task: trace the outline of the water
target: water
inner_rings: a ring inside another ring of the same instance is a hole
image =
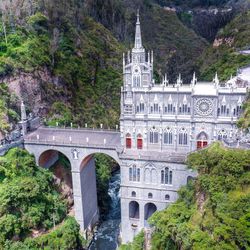
[[[99,228],[90,247],[89,246],[89,250],[116,250],[118,246],[118,238],[120,230],[121,215],[120,202],[120,172],[118,171],[111,177],[109,185],[109,190],[108,192],[111,199],[110,209],[107,215],[105,215],[104,219]]]

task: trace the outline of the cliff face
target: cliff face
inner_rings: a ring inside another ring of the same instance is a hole
[[[246,11],[239,14],[234,18],[223,28],[218,32],[214,41],[212,45],[211,45],[204,51],[199,60],[200,62],[200,69],[201,77],[205,79],[211,79],[215,71],[217,71],[221,80],[226,80],[232,75],[236,75],[238,69],[243,66],[250,64],[250,55],[240,53],[241,50],[248,49],[250,45],[250,34],[249,30],[250,24],[250,11]]]
[[[184,79],[188,83],[193,72],[201,70],[202,75],[206,78],[212,77],[210,68],[215,59],[205,58],[205,56],[199,61],[202,52],[211,49],[207,40],[212,40],[217,30],[231,19],[234,14],[230,11],[226,12],[220,11],[216,8],[205,10],[203,5],[194,5],[194,1],[188,5],[178,1],[128,0],[123,1],[119,0],[25,0],[5,0],[0,3],[2,18],[0,45],[0,82],[7,82],[10,91],[25,101],[30,111],[32,110],[47,117],[51,126],[58,122],[64,125],[68,125],[72,122],[77,125],[91,124],[97,126],[100,122],[112,127],[119,122],[119,109],[120,87],[122,83],[122,53],[133,47],[136,11],[139,7],[141,18],[143,42],[146,48],[154,50],[155,72],[156,81],[160,82],[163,74],[167,73],[170,80],[175,83],[178,74],[181,73]],[[209,74],[205,73],[208,69]]]

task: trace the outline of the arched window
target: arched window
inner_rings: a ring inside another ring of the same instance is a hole
[[[205,132],[201,132],[197,137],[197,149],[201,149],[207,146],[208,144],[208,137],[206,133]]]
[[[224,115],[226,114],[226,108],[227,110],[226,105],[221,105],[221,114]]]
[[[137,137],[137,149],[142,149],[143,147],[143,139],[141,134],[138,134]]]
[[[167,167],[161,171],[161,183],[164,184],[172,184],[173,173],[171,169],[170,171],[168,167]]]
[[[144,103],[141,102],[139,106],[139,111],[140,113],[144,113],[144,109],[145,107]]]
[[[149,142],[152,144],[157,144],[159,141],[159,135],[158,131],[154,130],[151,130],[150,132],[150,136],[149,140],[150,138]]]
[[[223,129],[219,131],[218,136],[218,140],[222,140],[227,138],[227,132]]]
[[[137,168],[136,165],[133,165],[133,166],[129,168],[129,181],[138,182],[140,182],[140,168]]]
[[[195,177],[189,176],[188,176],[187,179],[187,184],[188,184],[195,179],[193,178]]]
[[[140,76],[139,75],[135,75],[133,78],[134,83],[134,87],[140,87]]]
[[[238,105],[236,109],[236,113],[238,117],[239,116],[241,112],[242,108],[242,107]]]
[[[128,134],[130,133],[126,134],[126,148],[130,149],[132,146],[132,139],[130,134]]]
[[[170,200],[170,197],[167,193],[165,196],[165,200]]]
[[[164,144],[170,145],[173,144],[173,134],[170,128],[166,128],[168,129],[165,131],[163,136],[164,140]]]
[[[187,133],[185,129],[183,127],[179,132],[179,145],[187,145],[188,144]]]
[[[153,194],[152,193],[148,193],[148,198],[151,199],[153,198]]]
[[[148,220],[148,217],[149,219],[156,210],[157,212],[157,208],[155,204],[151,203],[147,203],[144,208],[144,219],[147,220]]]
[[[154,113],[158,113],[159,111],[159,107],[157,103],[154,103],[153,107],[153,111]]]
[[[135,201],[131,201],[129,204],[129,217],[134,219],[138,219],[140,218],[139,209],[139,203]]]
[[[173,111],[173,105],[172,104],[168,104],[168,113],[172,113]]]
[[[136,192],[134,191],[132,191],[131,195],[132,197],[136,197]]]
[[[182,108],[183,112],[183,113],[187,113],[188,109],[188,108],[187,104],[183,104]]]

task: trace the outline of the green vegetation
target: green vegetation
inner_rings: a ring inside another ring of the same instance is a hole
[[[250,128],[250,93],[248,93],[248,97],[246,102],[244,103],[243,108],[244,111],[242,117],[238,120],[238,124],[237,124],[239,128],[243,128],[242,129],[247,131],[245,132],[250,132],[249,130]]]
[[[171,249],[192,249],[196,250],[209,249],[213,250],[228,249],[248,249],[250,246],[250,226],[249,228],[250,215],[250,150],[234,150],[223,148],[218,142],[206,149],[192,154],[188,158],[188,165],[198,171],[199,175],[196,181],[190,183],[185,187],[180,190],[178,201],[162,212],[157,212],[150,218],[150,222],[155,226],[155,230],[152,241],[152,250]]]
[[[144,231],[142,231],[136,235],[132,243],[125,244],[120,246],[119,249],[120,250],[143,250],[144,248]]]
[[[69,126],[71,122],[82,126],[86,123],[97,126],[101,123],[114,127],[118,123],[119,117],[119,107],[121,79],[121,63],[122,47],[107,29],[94,21],[83,13],[76,24],[68,14],[63,15],[60,11],[62,11],[59,6],[52,16],[46,16],[39,12],[27,18],[27,22],[24,25],[16,24],[14,33],[10,25],[7,27],[7,44],[4,37],[0,35],[0,77],[6,77],[12,75],[19,74],[19,72],[31,73],[35,76],[47,71],[57,80],[57,83],[47,82],[41,82],[42,95],[43,101],[50,105],[48,117],[48,124],[53,125],[57,122],[61,125]],[[4,31],[0,29],[0,34]]]
[[[65,218],[67,211],[66,203],[62,199],[54,186],[52,174],[47,170],[37,167],[35,163],[34,157],[30,155],[25,151],[18,148],[16,148],[9,151],[5,156],[0,158],[0,248],[4,246],[7,240],[12,241],[23,240],[28,236],[32,235],[35,230],[47,230],[52,228],[53,224],[58,224]]]
[[[10,94],[8,91],[7,85],[4,83],[0,83],[0,133],[4,133],[3,134],[7,133],[10,129],[10,123],[14,121],[15,122],[17,121],[18,117],[17,113],[14,110],[16,106],[16,100],[15,96]]]
[[[79,226],[73,217],[68,217],[61,226],[60,224],[55,230],[50,232],[36,238],[28,238],[23,242],[17,242],[13,243],[9,241],[6,242],[4,250],[19,250],[36,249],[59,250],[72,250],[76,249],[78,250],[83,249],[82,246],[85,243],[81,236],[80,237],[79,230],[80,230]]]
[[[199,61],[201,76],[201,78],[208,80],[212,80],[215,73],[217,71],[221,80],[225,80],[229,79],[231,75],[236,75],[237,70],[241,67],[250,64],[250,55],[241,55],[238,51],[246,49],[250,46],[250,32],[249,28],[250,24],[250,11],[242,13],[236,17],[228,24],[222,29],[218,32],[214,45],[205,50]]]
[[[111,177],[113,169],[115,171],[117,167],[117,163],[111,158],[110,157],[103,154],[95,154],[96,174],[97,187],[97,191],[98,205],[100,210],[100,214],[104,216],[108,211],[110,202],[110,197],[108,193],[109,185],[109,181]]]

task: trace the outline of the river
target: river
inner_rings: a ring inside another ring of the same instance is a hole
[[[113,250],[117,249],[118,243],[118,239],[120,231],[121,214],[120,201],[120,171],[116,171],[112,176],[109,183],[109,191],[108,191],[111,198],[110,210],[109,210],[108,214],[105,215],[103,221],[99,227],[97,232],[92,243],[89,248],[89,250]]]

